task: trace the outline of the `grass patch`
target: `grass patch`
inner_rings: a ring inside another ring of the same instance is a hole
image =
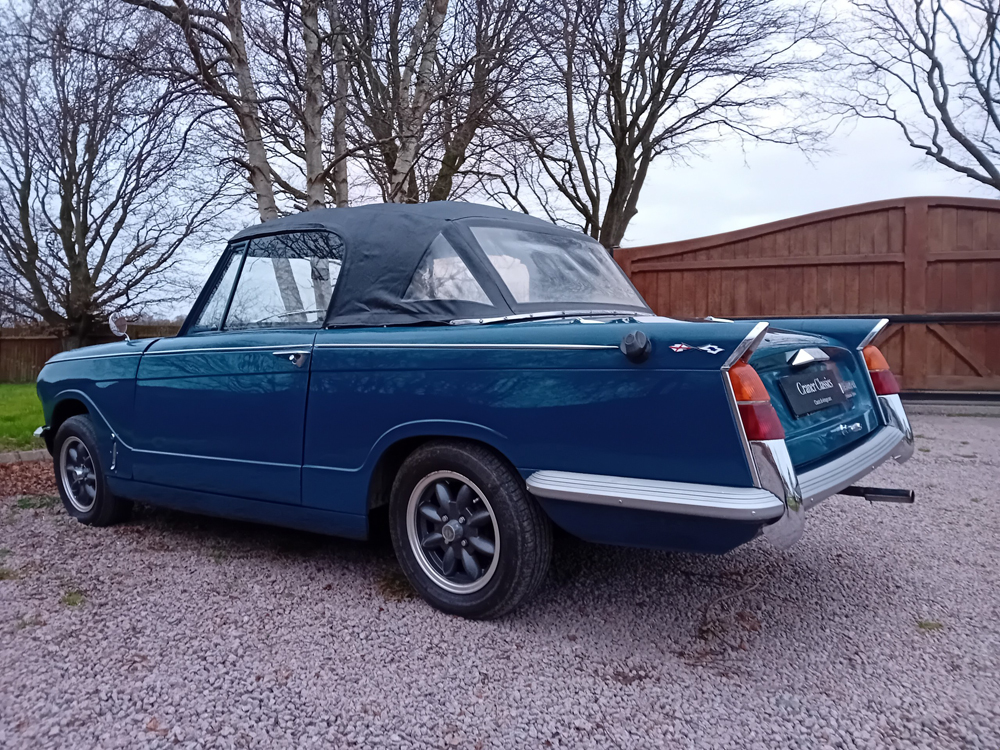
[[[917,626],[921,631],[930,632],[939,631],[943,629],[943,624],[937,621],[931,620],[927,620],[917,619]]]
[[[925,447],[920,447],[917,449],[921,452],[928,453],[930,452],[930,449]]]
[[[52,496],[30,495],[24,495],[17,498],[17,507],[20,509],[46,509],[53,508],[59,502],[59,498]]]
[[[86,599],[84,592],[77,590],[71,590],[64,593],[60,600],[63,605],[70,607],[77,607],[84,603]]]
[[[15,580],[21,577],[18,572],[10,568],[4,567],[0,567],[0,581],[11,580]]]
[[[971,501],[975,503],[980,503],[982,502],[982,498],[977,497],[973,497],[972,496]]]
[[[45,423],[42,407],[37,395],[34,382],[25,384],[0,384],[0,452],[19,450],[30,450],[44,447],[44,441],[33,437],[34,430]]]

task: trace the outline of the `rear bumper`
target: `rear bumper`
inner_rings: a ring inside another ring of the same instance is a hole
[[[737,521],[755,521],[762,523],[779,518],[785,511],[785,504],[770,491],[756,487],[731,487],[554,471],[537,471],[527,478],[527,487],[531,493],[542,498],[613,507]]]
[[[765,536],[778,547],[788,548],[801,536],[804,523],[804,511],[855,482],[889,458],[904,462],[913,453],[913,433],[898,396],[880,396],[879,400],[885,424],[852,450],[812,470],[797,474],[791,463],[783,440],[751,441],[752,454],[760,481],[760,487],[731,487],[554,471],[537,471],[527,478],[529,492],[540,498],[563,502],[712,519],[722,522],[754,523],[763,527]]]

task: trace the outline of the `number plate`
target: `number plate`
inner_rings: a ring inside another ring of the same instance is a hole
[[[787,376],[779,380],[779,385],[787,400],[793,414],[798,417],[839,404],[847,403],[848,397],[844,392],[843,381],[835,367],[827,365],[820,370],[811,369],[810,372]]]

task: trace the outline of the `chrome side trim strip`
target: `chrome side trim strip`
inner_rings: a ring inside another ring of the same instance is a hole
[[[741,521],[757,521],[762,522],[780,517],[785,509],[784,503],[768,491],[759,488],[718,486],[556,471],[537,471],[527,479],[528,490],[538,497],[609,506]]]
[[[258,461],[243,459],[239,459],[216,456],[208,456],[141,449],[132,449],[134,453],[140,454],[165,456],[190,459],[217,461],[233,463],[292,468],[300,468],[299,464],[291,464],[276,462]]]
[[[759,344],[766,333],[769,323],[765,321],[761,321],[756,324],[729,356],[722,366],[723,370],[727,370],[741,358],[748,350],[752,352]]]
[[[867,345],[889,324],[889,318],[881,318],[876,324],[866,337],[861,342],[858,346],[859,350],[864,348]]]
[[[287,345],[253,346],[215,347],[163,350],[159,350],[146,352],[146,356],[155,356],[171,354],[197,354],[209,352],[229,352],[234,353],[264,351],[279,353],[283,353],[283,349],[289,349],[288,353],[295,353],[303,349],[311,349],[310,345],[302,346],[295,344],[289,344]]]
[[[344,348],[365,349],[369,348],[454,349],[524,350],[619,350],[619,345],[563,344],[505,344],[471,343],[437,344],[433,343],[324,343],[316,344],[315,348],[323,349]]]
[[[891,457],[904,454],[906,449],[900,449],[900,444],[907,442],[904,434],[894,426],[885,426],[853,450],[814,469],[799,474],[799,482],[805,509],[810,509],[821,501],[853,483]]]
[[[53,364],[58,364],[63,362],[78,361],[105,358],[123,357],[130,356],[138,356],[142,354],[142,351],[137,351],[135,352],[130,352],[103,354],[84,355],[84,356],[60,358],[60,359],[53,361],[49,361]]]

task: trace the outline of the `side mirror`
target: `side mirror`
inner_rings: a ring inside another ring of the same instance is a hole
[[[126,332],[128,323],[126,316],[120,312],[110,314],[109,321],[109,326],[113,334],[120,337],[124,337],[128,342],[129,338]]]

